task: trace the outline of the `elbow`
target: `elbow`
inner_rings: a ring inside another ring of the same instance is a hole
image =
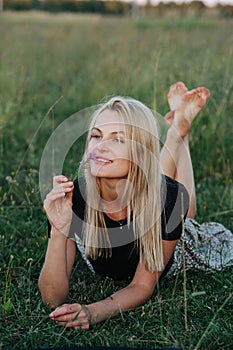
[[[41,278],[39,278],[38,283],[38,287],[41,294],[41,298],[44,304],[48,306],[48,307],[55,308],[59,306],[65,302],[67,298],[68,294],[68,288],[64,288],[64,286],[61,291],[59,288],[49,284],[45,283],[44,282]]]
[[[144,303],[148,301],[152,296],[154,291],[154,289],[149,289],[149,288],[145,290],[144,299]]]
[[[47,306],[51,308],[55,308],[65,303],[66,299],[67,299],[67,295],[63,297],[64,296],[58,295],[54,294],[56,293],[45,292],[41,291],[41,298],[44,304]]]
[[[61,305],[65,303],[66,299],[66,298],[57,297],[56,295],[49,294],[45,294],[41,293],[41,297],[44,304],[50,308],[56,308]]]
[[[135,286],[138,290],[138,293],[137,293],[139,301],[139,305],[141,305],[145,303],[150,299],[153,294],[154,290],[154,288],[143,283],[141,283],[134,285],[135,284],[131,284],[131,287],[135,288]]]

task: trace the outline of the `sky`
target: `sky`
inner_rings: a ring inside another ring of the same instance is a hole
[[[211,7],[212,7],[219,3],[219,4],[226,5],[233,5],[233,0],[202,0],[205,5]],[[155,5],[161,2],[167,3],[172,1],[174,0],[151,0],[151,3]],[[173,2],[180,3],[189,3],[193,1],[191,0],[177,0]],[[144,4],[148,1],[146,0],[138,0],[136,1],[140,4]]]

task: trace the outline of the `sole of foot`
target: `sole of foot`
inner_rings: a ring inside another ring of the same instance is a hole
[[[201,111],[205,104],[210,94],[209,90],[204,87],[199,87],[185,93],[182,98],[181,102],[174,115],[174,119],[172,124],[176,129],[179,135],[182,137],[186,136],[189,131],[192,122],[200,111]]]
[[[165,120],[166,124],[170,127],[173,121],[174,116],[174,112],[179,106],[182,100],[182,98],[184,95],[188,90],[184,83],[182,82],[179,82],[172,84],[169,89],[168,96],[167,94],[168,99],[168,103],[170,108],[170,112],[168,112],[165,116]]]

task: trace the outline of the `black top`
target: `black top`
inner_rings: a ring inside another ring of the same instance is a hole
[[[99,257],[95,260],[89,258],[91,264],[95,272],[104,277],[108,276],[117,280],[128,279],[132,279],[139,261],[139,251],[135,243],[132,222],[128,228],[126,219],[122,221],[114,221],[104,214],[105,221],[109,236],[112,248],[112,256],[107,258],[103,257]],[[162,206],[162,239],[171,241],[179,239],[182,233],[182,216],[186,217],[189,203],[188,194],[184,186],[176,181],[166,176],[162,175],[162,193],[164,193],[164,200]],[[85,217],[86,195],[85,190],[86,186],[84,178],[80,178],[74,181],[73,202],[73,216],[69,236],[72,237],[76,234],[81,237],[82,223]],[[173,261],[173,255],[165,268],[162,277],[169,271]]]

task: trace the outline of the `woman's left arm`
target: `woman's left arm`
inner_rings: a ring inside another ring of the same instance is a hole
[[[109,318],[118,315],[123,311],[137,307],[145,303],[151,296],[154,290],[156,284],[161,276],[162,272],[150,272],[146,270],[143,262],[138,264],[134,277],[129,285],[113,294],[109,297],[103,300],[87,305],[83,306],[79,304],[64,304],[53,311],[50,315],[53,320],[63,325],[66,324],[67,329],[69,327],[88,329],[91,324],[97,323]],[[172,255],[176,245],[177,241],[167,241],[163,240],[163,245],[164,265],[166,266]]]

